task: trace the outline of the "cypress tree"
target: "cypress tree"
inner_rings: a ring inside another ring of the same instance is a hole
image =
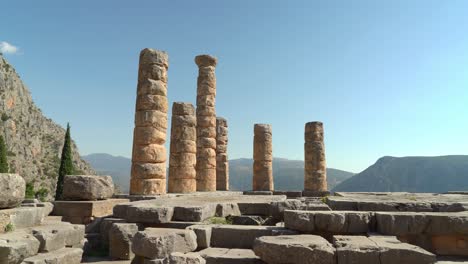
[[[70,127],[68,123],[67,125],[67,129],[66,131],[64,145],[62,151],[61,160],[58,177],[57,185],[56,190],[56,194],[55,199],[58,200],[62,199],[63,187],[63,183],[65,175],[71,175],[74,173],[74,169],[72,157],[71,140],[70,131]]]
[[[7,151],[4,139],[2,135],[0,135],[0,173],[7,173],[9,172],[9,168],[7,160]]]

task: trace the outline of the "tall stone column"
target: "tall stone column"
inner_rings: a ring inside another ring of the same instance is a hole
[[[227,152],[228,136],[228,127],[227,120],[221,117],[217,117],[216,122],[216,129],[217,133],[216,140],[216,176],[217,190],[228,191],[229,189],[229,168]]]
[[[165,144],[166,140],[168,103],[167,98],[167,83],[168,55],[164,52],[146,48],[141,51],[140,55],[138,80],[134,135],[133,144],[132,163],[130,189],[130,194],[143,195],[163,194],[166,193],[166,151]]]
[[[169,173],[169,183],[168,189],[170,193],[190,193],[196,191],[196,122],[195,109],[193,105],[189,103],[175,102],[174,101],[172,109],[171,135],[170,148]]]
[[[327,193],[326,161],[325,155],[324,136],[324,131],[322,122],[310,122],[305,124],[305,143],[304,147],[305,159],[305,168],[304,185],[305,191],[314,196],[320,196],[323,194]]]
[[[253,156],[254,160],[253,169],[253,191],[273,191],[274,189],[273,175],[272,164],[273,157],[272,152],[272,129],[271,125],[265,124],[254,124],[254,143]]]
[[[216,86],[215,67],[217,63],[217,59],[209,55],[201,55],[196,56],[195,61],[199,68],[199,73],[197,83],[197,107],[196,111],[197,119],[197,174],[196,178],[197,184],[197,191],[216,191],[216,115],[215,106]]]

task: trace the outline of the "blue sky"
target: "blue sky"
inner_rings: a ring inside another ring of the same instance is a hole
[[[262,0],[218,1],[125,1],[121,0],[93,1],[28,1],[18,0],[1,3],[0,41],[7,42],[19,48],[15,54],[5,54],[32,92],[34,100],[47,116],[64,126],[68,120],[82,154],[101,152],[130,157],[131,149],[139,50],[149,47],[168,51],[170,60],[168,89],[170,102],[183,101],[195,103],[197,68],[194,62],[195,55],[207,53],[219,58],[217,70],[217,114],[228,119],[230,129],[229,158],[252,157],[253,123],[270,123],[273,127],[274,156],[295,159],[303,159],[303,134],[306,121],[324,121],[328,166],[358,173],[382,156],[468,154],[468,11],[468,1],[395,0],[391,1],[282,1]]]

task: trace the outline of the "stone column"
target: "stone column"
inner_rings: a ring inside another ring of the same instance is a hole
[[[320,196],[323,194],[327,193],[326,161],[325,157],[324,134],[323,126],[322,122],[310,122],[305,124],[305,143],[304,147],[305,159],[305,168],[304,185],[305,191],[314,196]]]
[[[189,103],[175,102],[174,101],[172,109],[171,135],[170,148],[169,173],[169,183],[168,189],[170,193],[190,193],[196,191],[196,122],[195,109],[193,105]]]
[[[197,175],[197,191],[216,191],[216,117],[215,106],[216,86],[215,67],[217,63],[217,59],[209,55],[200,55],[195,57],[195,61],[199,68],[199,73],[197,83],[197,107],[196,111],[197,119]]]
[[[274,189],[273,175],[272,164],[273,157],[272,152],[272,129],[271,125],[263,124],[254,124],[254,143],[253,156],[254,160],[253,169],[253,191],[273,191]]]
[[[217,117],[216,122],[216,129],[217,133],[216,140],[216,176],[217,190],[225,191],[229,191],[229,168],[227,152],[228,136],[228,129],[227,120],[221,117]]]
[[[167,98],[167,81],[168,55],[164,52],[151,49],[143,49],[140,54],[136,107],[134,136],[133,143],[132,163],[130,189],[130,194],[139,195],[145,195],[162,194],[166,193],[166,151],[165,144],[166,140],[168,103]]]

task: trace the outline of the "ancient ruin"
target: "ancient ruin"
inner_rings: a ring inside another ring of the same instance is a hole
[[[221,117],[217,117],[216,122],[216,129],[217,133],[216,138],[216,174],[217,190],[224,191],[229,190],[229,165],[227,152],[228,138],[228,127],[227,120]]]
[[[166,140],[168,103],[167,98],[167,81],[168,55],[164,52],[151,49],[143,49],[140,54],[135,122],[131,176],[130,193],[143,195],[158,194],[162,194],[166,193],[166,150],[165,145]]]
[[[197,150],[196,145],[196,122],[195,109],[192,104],[188,103],[174,102],[172,109],[171,136],[170,149],[169,172],[169,178],[168,189],[170,193],[188,193],[196,191],[196,154]]]
[[[200,55],[195,57],[195,62],[199,68],[197,84],[197,107],[196,111],[197,119],[197,166],[196,173],[197,191],[216,191],[216,113],[215,109],[216,83],[215,68],[217,63],[217,59],[209,55]]]
[[[253,166],[253,191],[274,191],[273,173],[272,164],[273,159],[272,148],[272,129],[271,125],[265,124],[254,124],[254,138],[253,157],[254,161]]]
[[[322,122],[310,122],[305,124],[305,132],[304,155],[305,166],[304,177],[304,190],[316,196],[321,196],[327,193],[326,160],[325,156],[324,135],[323,125]]]

